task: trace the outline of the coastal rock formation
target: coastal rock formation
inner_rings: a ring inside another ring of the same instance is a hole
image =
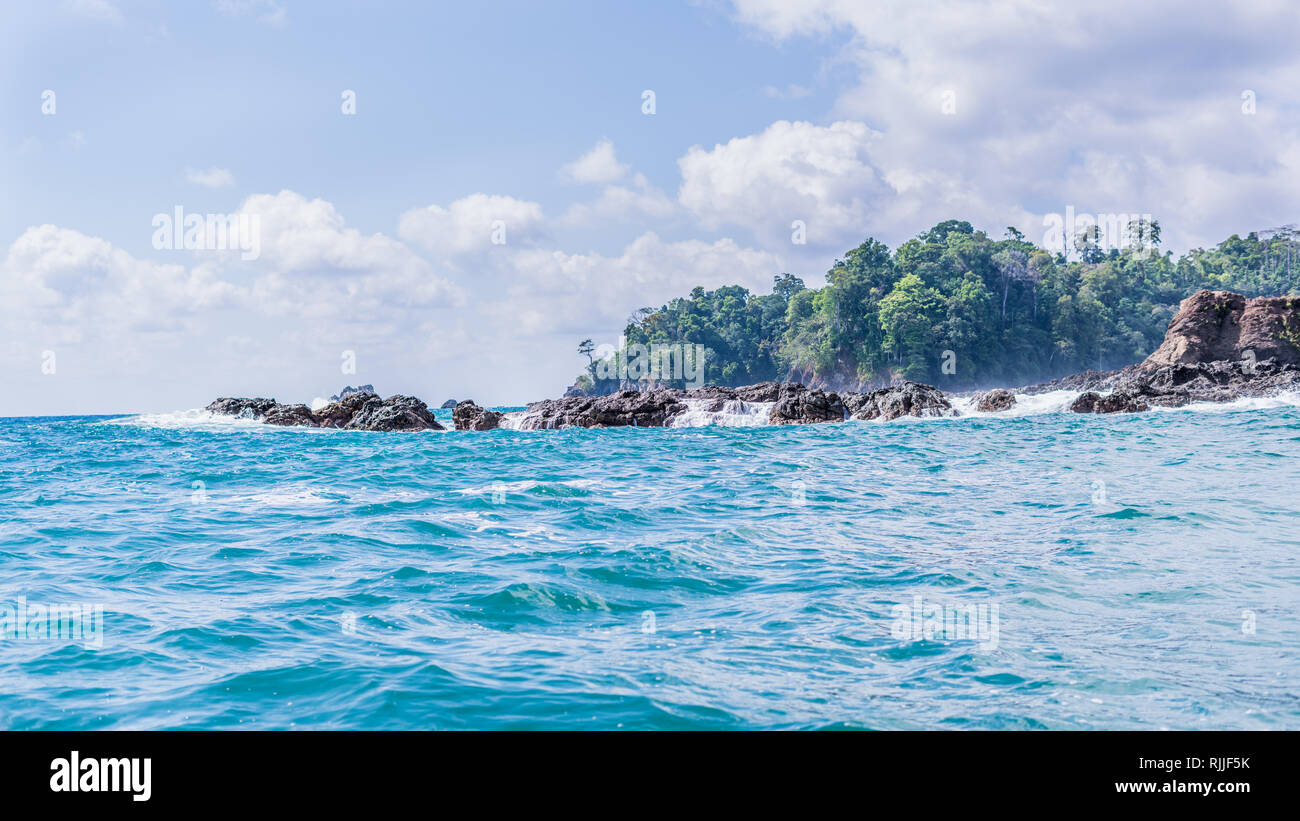
[[[908,415],[916,417],[942,417],[959,415],[942,392],[935,387],[915,382],[907,381],[900,384],[860,394],[845,394],[843,398],[844,404],[853,419],[858,420],[882,419],[887,421]]]
[[[780,385],[769,415],[769,422],[774,425],[795,424],[805,424],[843,421],[846,416],[845,404],[837,393],[826,393],[819,389],[810,389],[798,383],[788,383]],[[770,390],[764,389],[760,395],[771,396]],[[752,401],[773,401],[771,400],[748,400]],[[749,386],[756,389],[761,386]]]
[[[445,400],[440,407],[440,409],[452,409],[458,404],[456,400],[452,399]]]
[[[665,426],[678,414],[686,410],[682,392],[669,389],[660,389],[645,392],[625,391],[598,397],[576,396],[531,403],[515,425],[518,430],[533,430],[578,427]]]
[[[496,411],[486,410],[470,400],[463,400],[455,405],[452,413],[454,429],[459,431],[468,430],[480,431],[498,428],[503,415]]]
[[[1177,313],[1171,321],[1161,346],[1142,363],[1142,368],[1148,370],[1181,364],[1272,359],[1280,365],[1300,365],[1300,298],[1286,297],[1248,298],[1232,292],[1202,290],[1183,300]]]
[[[1070,406],[1070,410],[1079,413],[1141,412],[1149,409],[1148,405],[1139,398],[1125,392],[1116,391],[1106,396],[1102,396],[1094,392],[1087,392],[1079,396]]]
[[[357,387],[347,386],[337,394],[331,397],[331,401],[338,402],[358,394],[377,395],[372,385],[366,384]]]
[[[270,399],[220,398],[206,407],[212,413],[260,419],[269,424],[284,426],[307,426],[376,431],[444,430],[422,400],[411,396],[397,395],[382,400],[366,385],[361,389],[347,388],[338,395],[343,397],[314,411],[302,404],[280,404]]]
[[[1017,388],[1015,392],[1029,395],[1040,394],[1058,390],[1079,391],[1091,391],[1110,390],[1121,371],[1104,371],[1089,369],[1082,372],[1046,382]]]
[[[212,413],[254,419],[261,419],[273,408],[278,404],[275,399],[257,398],[243,398],[221,397],[206,406],[206,410]]]
[[[976,410],[980,412],[998,412],[1010,409],[1016,404],[1016,398],[1010,391],[998,388],[976,395]]]
[[[1161,346],[1143,362],[1106,375],[1070,406],[1078,412],[1139,412],[1154,406],[1177,407],[1192,402],[1223,402],[1251,396],[1263,396],[1300,387],[1300,299],[1287,297],[1249,298],[1226,291],[1200,291],[1184,300],[1169,326]],[[1111,396],[1101,397],[1094,391],[1112,388]]]
[[[277,404],[266,412],[263,421],[267,424],[286,426],[318,426],[316,418],[310,409],[305,404],[295,404],[281,405]]]
[[[320,427],[337,428],[345,428],[368,401],[372,399],[378,399],[377,395],[372,392],[362,392],[354,391],[347,394],[344,398],[330,403],[314,411]]]
[[[413,396],[397,395],[382,400],[372,395],[365,402],[345,427],[350,430],[393,431],[443,430],[446,429],[439,423],[423,401]]]

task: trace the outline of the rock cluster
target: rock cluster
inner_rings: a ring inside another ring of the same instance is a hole
[[[1071,409],[1082,413],[1139,412],[1154,406],[1177,407],[1192,402],[1222,402],[1300,388],[1300,299],[1287,297],[1249,298],[1226,291],[1200,291],[1184,300],[1169,326],[1161,346],[1143,362],[1103,376],[1072,404]],[[1094,391],[1110,388],[1112,392],[1104,398]]]
[[[958,416],[957,412],[941,391],[935,387],[915,382],[907,381],[899,384],[859,394],[845,394],[844,401],[852,419],[861,420],[881,419],[887,421],[905,416],[924,417],[937,417]]]
[[[338,428],[347,430],[394,431],[443,430],[425,404],[416,397],[397,395],[382,399],[365,385],[359,389],[349,387],[336,396],[335,400],[315,411],[302,404],[279,404],[274,399],[220,398],[206,407],[212,413],[262,420],[269,425]]]

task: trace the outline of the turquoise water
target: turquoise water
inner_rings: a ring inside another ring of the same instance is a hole
[[[100,643],[38,634],[0,638],[0,726],[7,728],[997,728],[1300,728],[1300,408],[1287,406],[1094,417],[1050,412],[1018,417],[779,427],[398,434],[279,429],[236,421],[195,421],[196,414],[140,419],[0,419],[0,606],[69,603],[103,606]],[[915,637],[899,624],[918,602],[997,615],[996,631]]]

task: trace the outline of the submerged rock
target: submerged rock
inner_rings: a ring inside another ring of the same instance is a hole
[[[497,428],[503,416],[500,412],[487,410],[479,406],[471,400],[463,400],[455,405],[452,413],[454,429],[459,431],[468,430],[481,431]]]
[[[1016,404],[1016,398],[1010,391],[998,388],[979,394],[975,397],[976,403],[976,410],[980,412],[998,412],[1010,409]]]
[[[904,416],[925,417],[949,417],[959,415],[941,391],[935,387],[916,382],[906,381],[901,384],[878,389],[867,393],[853,393],[844,395],[844,404],[853,419],[858,420],[882,419],[888,421]]]

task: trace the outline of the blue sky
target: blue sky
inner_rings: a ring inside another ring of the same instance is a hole
[[[1047,214],[1065,211],[1153,213],[1173,251],[1296,220],[1300,204],[1296,37],[1300,12],[1287,2],[1127,4],[1105,0],[1077,9],[1021,0],[985,3],[932,2],[491,3],[55,0],[9,3],[1,13],[0,158],[0,370],[14,389],[0,401],[0,415],[170,410],[199,406],[220,393],[308,401],[348,383],[373,382],[381,392],[515,404],[559,394],[581,367],[576,341],[614,342],[628,313],[702,286],[738,283],[761,290],[784,270],[817,284],[834,257],[872,235],[894,245],[946,217],[966,218],[998,235],[1009,224],[1039,238]],[[225,252],[155,248],[153,218],[181,206],[186,213],[258,215],[262,253],[252,261]],[[808,244],[791,243],[793,221],[806,223]],[[356,114],[341,112],[343,90],[356,92]],[[505,243],[488,242],[488,226],[501,221]],[[641,111],[645,89],[656,95],[653,115]],[[54,113],[42,111],[44,91],[54,91]],[[339,367],[350,351],[357,373]]]

